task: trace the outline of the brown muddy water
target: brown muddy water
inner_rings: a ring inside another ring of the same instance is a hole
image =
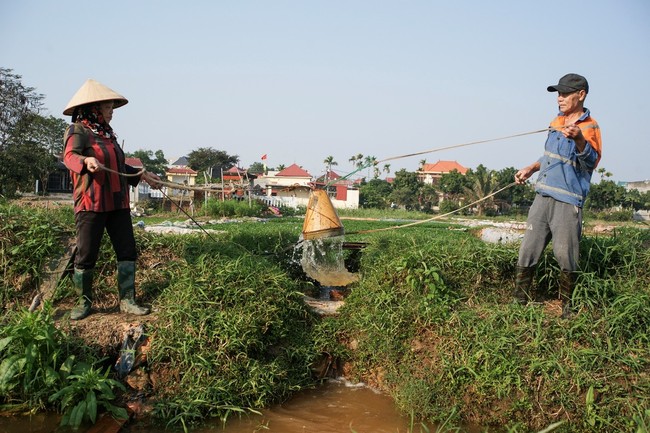
[[[331,380],[315,389],[300,392],[288,401],[265,410],[259,415],[232,416],[224,427],[219,420],[188,430],[192,433],[220,432],[227,433],[251,433],[255,432],[284,433],[414,433],[436,432],[435,426],[411,422],[410,418],[399,413],[390,397],[374,391],[360,384],[354,385],[342,380]],[[0,418],[0,433],[67,433],[73,430],[57,428],[59,418],[54,415],[37,415],[32,417],[10,418]],[[184,430],[180,427],[169,428],[153,427],[137,422],[132,422],[120,431],[126,433],[156,433],[161,432],[178,433]],[[463,433],[480,433],[482,429],[467,427],[462,430]],[[86,431],[81,428],[77,433]]]

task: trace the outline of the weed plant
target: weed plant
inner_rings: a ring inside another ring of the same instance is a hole
[[[63,333],[54,326],[50,309],[47,308],[32,314],[24,310],[6,316],[3,321],[0,336],[0,393],[3,397],[3,404],[9,407],[15,403],[19,407],[23,406],[30,409],[36,410],[45,408],[49,396],[60,384],[60,379],[57,372],[65,360],[66,352]]]
[[[125,409],[112,405],[115,398],[114,389],[124,390],[124,385],[108,377],[110,371],[101,367],[101,362],[79,346],[79,342],[71,339],[54,325],[51,303],[45,303],[43,308],[34,312],[21,309],[5,316],[0,331],[0,397],[0,406],[3,411],[26,412],[32,413],[42,409],[56,409],[63,414],[61,424],[77,428],[85,421],[95,422],[99,406],[122,419],[127,417]],[[83,354],[86,361],[78,362],[76,354]]]
[[[109,368],[103,368],[99,366],[90,365],[83,362],[76,362],[75,356],[69,356],[60,370],[61,377],[66,385],[48,398],[49,402],[60,402],[60,410],[63,414],[61,426],[70,426],[75,429],[79,428],[83,422],[96,423],[100,407],[117,419],[128,419],[127,410],[112,403],[116,398],[115,389],[122,391],[126,390],[123,384],[109,376],[111,372]]]

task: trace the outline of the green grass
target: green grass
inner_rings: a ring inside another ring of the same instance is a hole
[[[162,236],[136,230],[138,250],[138,296],[159,311],[153,330],[149,370],[158,376],[156,415],[169,422],[184,425],[211,417],[225,418],[244,411],[258,410],[318,381],[310,372],[311,362],[324,352],[346,362],[351,376],[377,386],[394,397],[398,407],[418,420],[444,422],[447,427],[467,422],[519,432],[536,431],[568,419],[553,432],[646,431],[650,418],[650,231],[624,227],[607,236],[586,237],[581,244],[581,269],[574,298],[580,314],[568,322],[546,307],[522,307],[510,303],[518,246],[487,244],[474,237],[471,231],[449,222],[433,222],[407,228],[364,234],[365,230],[395,226],[395,221],[343,220],[348,240],[368,243],[362,253],[345,257],[362,276],[352,287],[340,316],[319,320],[302,304],[301,295],[315,288],[299,267],[299,251],[293,251],[304,223],[301,217],[283,217],[261,222],[245,222],[210,226],[224,232],[209,237],[200,232],[190,236]],[[62,249],[61,237],[73,230],[71,211],[28,211],[5,204],[0,205],[0,240],[2,244],[3,300],[8,319],[33,295],[43,264]],[[115,257],[106,238],[100,252],[97,283],[98,293],[114,292]],[[557,266],[550,250],[544,252],[535,280],[550,299],[557,294]],[[58,298],[73,296],[64,290]],[[29,402],[28,393],[20,397]]]

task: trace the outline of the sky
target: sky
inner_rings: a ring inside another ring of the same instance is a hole
[[[349,158],[360,153],[381,160],[432,150],[429,154],[389,160],[391,177],[398,169],[416,170],[421,161],[454,160],[471,169],[481,164],[493,170],[529,165],[543,154],[544,132],[504,140],[500,138],[545,129],[557,112],[556,94],[545,90],[567,72],[586,76],[591,88],[585,104],[601,127],[604,153],[599,167],[611,172],[613,181],[650,180],[650,139],[642,127],[650,118],[650,4],[648,0],[538,1],[335,0],[139,1],[85,2],[36,0],[0,0],[0,65],[22,77],[22,83],[44,96],[45,113],[70,121],[61,112],[76,91],[90,77],[128,98],[129,104],[116,110],[111,124],[127,152],[161,149],[170,161],[199,148],[211,148],[240,156],[240,167],[248,167],[266,153],[268,166],[298,164],[317,177],[325,172],[324,160],[331,155],[338,164],[332,169],[343,175],[355,170]],[[487,143],[437,150],[444,147],[492,139]]]

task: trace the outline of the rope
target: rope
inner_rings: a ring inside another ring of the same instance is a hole
[[[549,127],[548,128],[520,133],[501,137],[463,143],[412,153],[395,156],[376,161],[370,162],[368,164],[360,166],[360,167],[344,176],[337,179],[333,180],[326,184],[326,187],[330,186],[331,184],[348,178],[359,171],[378,164],[393,160],[426,154],[430,153],[473,145],[486,143],[518,137],[540,133],[547,132],[552,129],[557,130],[560,129]]]
[[[458,209],[445,213],[446,214],[437,215],[431,218],[402,225],[398,226],[394,226],[378,229],[374,229],[351,232],[345,234],[364,234],[385,231],[407,227],[413,226],[433,221],[448,216],[452,214],[460,211],[477,204],[490,198],[516,185],[516,182],[512,182],[506,186],[480,199],[462,207]]]
[[[424,151],[418,152],[392,157],[377,161],[373,164],[376,165],[388,161],[430,153],[462,147],[478,144],[480,144],[502,140],[535,134],[549,131],[549,128],[542,129],[496,138],[476,141],[463,143],[439,148],[432,149]]]
[[[199,191],[214,192],[225,189],[223,185],[221,188],[209,188],[205,187],[195,186],[186,185],[174,182],[170,182],[162,180],[156,181],[160,186],[161,191],[163,186],[168,187],[174,189],[194,191]],[[148,171],[144,168],[133,174],[124,173],[111,169],[105,166],[100,163],[99,166],[102,170],[119,175],[125,177],[135,177],[140,176]],[[238,186],[246,186],[242,183],[240,184],[232,184]]]

